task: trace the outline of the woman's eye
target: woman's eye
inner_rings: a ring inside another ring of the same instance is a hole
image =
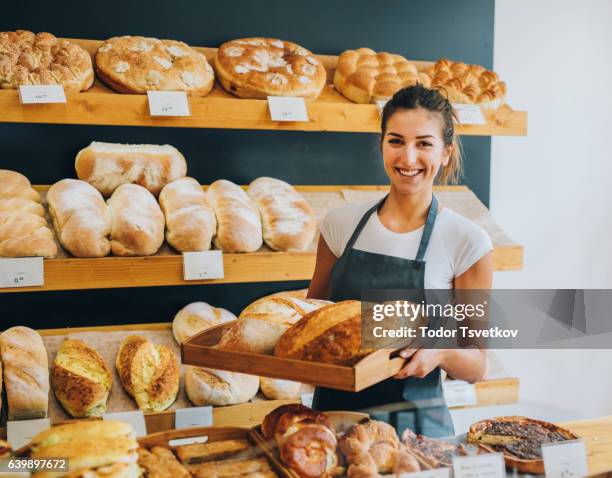
[[[419,143],[420,146],[425,147],[431,147],[432,145],[432,143],[425,141],[423,141]]]
[[[399,139],[391,139],[387,141],[391,144],[402,144],[402,141]]]

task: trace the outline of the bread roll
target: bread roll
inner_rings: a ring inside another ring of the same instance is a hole
[[[5,197],[0,196],[0,212],[6,211],[8,212],[17,211],[28,212],[43,217],[45,214],[44,209],[39,202],[26,198],[16,196],[14,197],[9,196]]]
[[[81,341],[68,339],[62,342],[54,361],[51,374],[53,389],[58,400],[70,415],[74,417],[95,417],[102,416],[106,410],[106,404],[112,383],[112,373],[102,357],[96,350]]]
[[[186,177],[175,180],[165,186],[159,196],[159,202],[164,214],[166,223],[166,241],[179,252],[187,252],[204,251],[211,248],[211,242],[216,230],[216,221],[214,213],[206,198],[206,194],[199,183],[195,179]]]
[[[49,379],[47,354],[41,336],[35,331],[27,327],[18,326],[7,329],[0,336],[0,352],[3,364],[5,386],[8,405],[8,419],[15,420],[43,418],[47,416],[49,387]]]
[[[113,254],[117,256],[147,256],[155,254],[162,245],[164,237],[164,216],[156,200],[151,193],[141,186],[133,184],[123,184],[116,189],[111,197],[107,202],[111,212],[112,221],[111,232],[111,249]]]
[[[19,197],[40,203],[40,194],[32,188],[29,180],[23,175],[14,171],[0,169],[0,198]]]
[[[260,390],[267,399],[274,400],[297,399],[301,397],[302,383],[288,380],[278,379],[266,377],[260,377]]]
[[[111,228],[111,218],[109,209],[99,192],[86,182],[72,179],[64,179],[51,186],[47,194],[50,216],[57,236],[63,247],[76,257],[105,257],[110,251],[110,242],[108,238]]]
[[[137,145],[97,142],[92,142],[89,146],[80,151],[77,155],[75,162],[77,177],[90,183],[106,197],[111,195],[116,188],[122,184],[134,183],[144,187],[156,196],[167,183],[186,175],[187,169],[185,158],[177,149],[169,145]]]
[[[166,409],[175,401],[179,388],[179,364],[173,353],[166,347],[154,344],[144,337],[133,335],[128,337],[121,343],[116,360],[116,367],[122,384],[127,393],[134,398],[139,408],[144,411],[161,411]]]
[[[57,254],[57,248],[52,231],[48,228],[46,220],[42,217],[29,212],[16,211],[12,212],[0,212],[0,257],[31,257],[35,256],[48,257],[55,257]]]
[[[259,212],[257,206],[247,194],[237,185],[227,180],[218,180],[211,184],[207,191],[207,198],[214,211],[217,221],[217,231],[213,242],[215,247],[229,253],[246,252],[254,252],[262,246],[262,226]]]
[[[292,186],[285,182],[274,178],[260,177],[250,184],[247,192],[257,205],[261,214],[263,230],[263,239],[271,249],[281,251],[299,251],[307,249],[313,242],[317,229],[317,223],[315,213],[307,202]]]
[[[361,301],[348,300],[333,304],[307,314],[303,318],[284,333],[275,347],[274,354],[280,357],[333,364],[338,365],[351,366],[373,350],[361,349]]]
[[[236,317],[230,312],[225,309],[213,307],[204,302],[194,302],[186,306],[177,313],[172,324],[173,335],[178,344],[180,344],[187,339],[213,326],[229,321],[236,320]]]
[[[190,401],[197,406],[221,406],[245,403],[255,396],[259,388],[259,377],[240,373],[196,367],[188,367],[185,374],[185,389]]]

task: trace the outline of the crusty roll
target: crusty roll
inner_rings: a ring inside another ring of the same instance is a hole
[[[359,301],[348,300],[327,306],[309,313],[284,333],[276,345],[274,354],[280,357],[349,366],[354,364],[373,350],[361,349],[361,305]]]
[[[63,179],[51,186],[47,194],[50,216],[57,236],[63,247],[76,257],[104,257],[110,252],[110,242],[108,238],[111,228],[111,217],[109,209],[101,195],[96,189],[86,182],[72,179]]]
[[[0,257],[29,257],[33,256],[54,257],[57,255],[57,247],[55,242],[53,233],[47,225],[45,218],[29,212],[15,211],[5,211],[0,213]]]
[[[112,253],[117,256],[146,256],[155,254],[162,245],[164,238],[164,216],[156,200],[148,190],[136,184],[123,184],[116,189],[107,203],[111,211],[112,223],[110,236]]]
[[[29,180],[23,175],[14,171],[0,169],[0,198],[19,197],[37,202],[40,202],[40,194],[32,188]]]
[[[196,367],[188,367],[185,374],[185,390],[191,402],[198,406],[221,406],[245,403],[255,396],[259,387],[259,377],[240,373]]]
[[[47,414],[49,387],[48,359],[42,338],[36,331],[27,327],[17,326],[8,329],[0,335],[0,352],[3,364],[5,387],[8,405],[8,419],[14,420],[44,418]]]
[[[251,198],[238,185],[226,180],[218,180],[211,184],[207,191],[207,198],[214,211],[217,222],[217,231],[213,242],[216,248],[228,253],[247,252],[253,252],[259,249],[263,243],[262,236],[262,225],[259,210]]]
[[[312,409],[302,404],[289,404],[278,407],[264,417],[261,426],[262,435],[267,439],[273,439],[275,434],[276,425],[281,416],[285,414],[297,414],[312,411]]]
[[[116,188],[122,184],[134,183],[144,187],[156,196],[167,183],[186,175],[187,169],[185,158],[177,149],[169,145],[138,145],[96,142],[92,142],[89,146],[81,150],[76,156],[75,165],[77,177],[90,183],[106,197],[111,195]]]
[[[54,360],[51,375],[51,379],[55,395],[69,414],[74,417],[93,417],[102,416],[106,410],[106,404],[112,383],[112,373],[102,357],[97,351],[82,341],[67,339],[62,343]]]
[[[166,222],[166,241],[179,252],[191,252],[204,251],[211,248],[211,242],[216,230],[216,221],[214,213],[206,198],[206,194],[199,183],[193,178],[185,177],[173,181],[164,186],[159,196],[159,202],[164,214]]]
[[[292,186],[285,182],[277,179],[266,177],[260,177],[249,184],[247,192],[257,205],[261,214],[263,229],[263,239],[271,249],[281,251],[299,251],[307,249],[312,243],[317,230],[317,223],[315,213],[308,203]]]
[[[166,409],[175,401],[179,388],[179,365],[177,359],[169,349],[161,345],[154,344],[144,337],[133,335],[128,337],[121,343],[116,360],[116,367],[122,384],[127,393],[134,398],[139,408],[144,411],[161,411]]]
[[[338,457],[336,452],[337,442],[335,435],[327,426],[316,425],[306,425],[288,436],[284,442],[279,448],[282,461],[302,478],[315,478],[325,476],[329,476],[338,465]]]
[[[236,317],[230,312],[225,309],[213,307],[204,302],[194,302],[186,306],[179,311],[174,318],[172,325],[173,334],[176,341],[180,344],[187,339],[213,326],[229,321],[236,320]]]

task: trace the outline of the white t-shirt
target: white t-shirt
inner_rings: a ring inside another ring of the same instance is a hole
[[[453,289],[453,279],[461,275],[492,249],[492,244],[489,236],[484,229],[445,206],[438,214],[436,220],[425,256],[425,289]],[[423,227],[407,233],[397,233],[389,230],[381,222],[377,214],[373,213],[365,225],[353,247],[355,249],[413,260],[416,256],[422,235]],[[328,212],[321,225],[321,235],[336,258],[341,256],[360,219],[378,201],[371,201],[366,203],[346,205]]]

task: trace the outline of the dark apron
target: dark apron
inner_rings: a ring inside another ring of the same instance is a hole
[[[391,377],[360,392],[354,393],[319,387],[315,391],[313,407],[319,410],[358,410],[367,412],[374,418],[385,421],[396,427],[400,436],[404,429],[409,428],[416,432],[427,436],[438,437],[454,435],[452,421],[443,397],[440,369],[436,369],[422,379],[411,377],[399,380]],[[384,202],[386,197],[366,212],[361,219],[347,244],[345,250],[332,269],[330,281],[331,293],[330,299],[335,302],[348,299],[360,300],[363,291],[377,289],[409,289],[418,290],[417,296],[409,298],[417,302],[425,301],[424,280],[426,265],[424,259],[437,215],[438,203],[434,195],[426,220],[416,258],[412,260],[354,249],[353,246],[371,215],[377,212]]]

